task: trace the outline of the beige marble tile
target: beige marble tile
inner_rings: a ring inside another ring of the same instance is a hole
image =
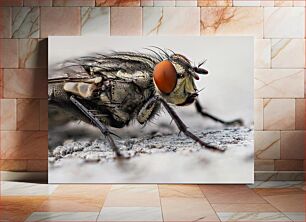
[[[52,6],[52,0],[23,0],[24,2],[24,6]]]
[[[110,8],[108,7],[82,7],[81,10],[81,35],[93,35],[91,34],[98,35],[109,35],[110,33]]]
[[[153,0],[153,6],[156,7],[171,7],[175,6],[175,0]]]
[[[200,35],[200,24],[199,20],[200,16],[200,9],[195,7],[163,7],[165,8],[157,7],[143,7],[143,35]],[[189,16],[192,14],[194,16]]]
[[[254,129],[257,130],[263,130],[263,99],[254,99]]]
[[[255,72],[255,82],[254,80],[255,96],[257,98],[303,98],[304,94],[304,88],[303,84],[304,76],[304,69],[256,69]]]
[[[199,187],[197,186],[199,185],[158,185],[159,189],[159,194],[161,198],[177,197],[196,198],[204,198],[204,196]]]
[[[305,131],[282,131],[281,134],[281,159],[304,159],[304,155],[305,151],[304,152],[305,146]]]
[[[78,7],[42,7],[41,10],[41,38],[45,38],[51,35],[79,35],[80,33],[80,8]]]
[[[40,119],[39,120],[40,130],[48,130],[48,100],[46,99],[41,99],[40,102],[40,106],[39,110],[40,114],[39,115]]]
[[[305,129],[305,123],[306,125],[305,118],[305,99],[296,99],[295,102],[295,129],[297,130],[301,130]]]
[[[4,79],[3,94],[5,98],[47,98],[47,69],[6,69],[3,74]]]
[[[111,12],[110,29],[111,35],[141,35],[142,33],[142,8],[140,7],[113,7],[111,8]]]
[[[98,212],[102,208],[104,200],[102,199],[91,199],[87,197],[79,197],[81,196],[75,197],[76,196],[65,197],[51,196],[46,200],[45,200],[37,210],[39,212]]]
[[[264,37],[267,38],[304,38],[305,26],[305,10],[300,7],[264,7]]]
[[[5,159],[1,159],[0,162],[0,170],[2,171],[6,171],[23,172],[27,170],[27,160],[17,160]]]
[[[39,36],[39,20],[40,22],[39,8],[37,7],[13,7],[12,10],[12,37],[15,38],[38,38]]]
[[[0,211],[1,209],[0,220],[3,221],[25,221],[28,216],[33,212],[36,211],[40,204],[47,198],[46,196],[34,197],[35,198],[31,197],[17,196],[19,197],[13,196],[1,196],[0,203]]]
[[[274,0],[274,6],[277,7],[288,7],[293,6],[293,0]]]
[[[264,99],[264,130],[291,130],[295,128],[295,100],[293,99]]]
[[[261,6],[267,7],[270,6],[274,6],[274,0],[261,0]]]
[[[304,39],[272,39],[272,67],[275,68],[304,68],[305,66],[304,61],[305,63],[305,43]]]
[[[233,6],[236,7],[243,6],[250,7],[255,6],[259,7],[261,2],[260,0],[233,0]]]
[[[0,122],[1,130],[16,130],[16,125],[17,121],[16,114],[16,100],[14,99],[1,99],[0,102],[0,112],[1,110]]]
[[[304,191],[300,189],[288,188],[276,188],[272,189],[256,189],[256,192],[260,194],[267,201],[282,212],[304,212],[305,208],[305,193]]]
[[[175,3],[176,6],[189,7],[196,7],[197,5],[197,0],[176,0]]]
[[[305,7],[306,6],[306,2],[303,0],[293,0],[293,6],[298,7]]]
[[[27,171],[30,172],[47,172],[48,170],[48,160],[46,159],[44,160],[27,160]]]
[[[35,221],[71,221],[69,222],[76,221],[89,222],[96,221],[97,218],[99,214],[99,212],[34,212],[27,218],[26,222]]]
[[[1,131],[1,138],[5,138],[5,140],[1,140],[1,154],[2,158],[7,159],[47,159],[48,149],[48,135],[47,131]]]
[[[274,160],[259,160],[255,159],[254,164],[254,170],[257,171],[273,171],[274,169]]]
[[[155,1],[151,0],[141,0],[140,4],[142,5],[140,6],[153,6],[153,2]]]
[[[231,6],[233,5],[233,1],[231,0],[198,0],[198,6],[215,6],[224,7]]]
[[[17,99],[17,130],[39,130],[39,111],[40,103],[39,99]]]
[[[11,36],[11,23],[12,15],[11,8],[9,7],[0,7],[0,38],[10,38]]]
[[[252,190],[245,185],[225,185],[227,186],[221,185],[199,185],[204,195],[208,200],[211,204],[232,204],[236,203],[239,204],[262,203],[266,203],[261,197]]]
[[[52,193],[52,196],[61,197],[76,197],[83,198],[85,197],[91,199],[103,200],[104,201],[111,188],[112,185],[108,184],[63,184],[58,186],[56,190]]]
[[[124,7],[130,6],[128,7],[135,6],[140,6],[140,0],[96,0],[96,6],[126,6]]]
[[[266,197],[278,196],[287,195],[289,196],[298,194],[302,194],[303,192],[304,191],[300,188],[296,187],[286,187],[280,186],[282,187],[272,187],[275,189],[270,189],[266,187],[262,188],[264,187],[255,188],[254,191],[264,198],[266,199]],[[284,181],[285,185],[287,181]]]
[[[285,221],[283,222],[288,222],[291,220],[290,219],[280,212],[236,212],[220,212],[222,213],[218,213],[218,215],[222,222],[223,221],[253,221],[266,221],[264,222],[271,221],[280,222]]]
[[[252,35],[260,39],[263,35],[263,8],[259,7],[201,7],[201,34],[204,35]]]
[[[14,39],[0,39],[0,68],[18,68],[18,40]]]
[[[23,197],[29,196],[34,199],[37,197],[42,196],[47,196],[51,195],[53,191],[57,188],[58,185],[52,184],[53,185],[48,184],[31,182],[10,181],[1,181],[1,195],[4,196],[25,196]]]
[[[216,221],[220,221],[219,220],[209,202],[204,198],[185,198],[171,197],[169,198],[161,198],[161,202],[164,222],[165,221]]]
[[[159,221],[163,221],[161,209],[160,207],[103,207],[101,211],[97,220],[98,221],[124,221],[129,222],[133,221],[134,222],[138,221],[142,222],[149,221],[147,222]]]
[[[254,52],[255,53],[254,56],[255,59],[254,64],[255,68],[270,68],[271,66],[271,40],[269,39],[255,39]]]
[[[156,207],[160,206],[160,201],[159,196],[158,189],[157,185],[113,185],[112,188],[107,196],[107,197],[104,204],[105,207]]]
[[[255,151],[255,158],[258,159],[280,159],[280,132],[278,131],[255,131],[254,134],[254,139],[255,145],[254,143]]]
[[[95,0],[53,0],[53,6],[95,6]]]
[[[19,39],[19,68],[46,68],[47,66],[47,40],[45,39],[41,40],[37,39]]]
[[[275,160],[275,170],[278,171],[303,171],[304,169],[304,161],[302,160]]]
[[[276,212],[279,211],[270,204],[266,203],[261,203],[259,204],[212,204],[212,206],[216,212]]]

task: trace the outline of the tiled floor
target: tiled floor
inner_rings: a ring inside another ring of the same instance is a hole
[[[0,217],[0,221],[126,221],[232,221],[305,221],[305,188],[302,182],[271,182],[257,182],[253,185],[157,185],[153,184],[143,185],[105,185],[97,184],[79,185],[69,185],[65,184],[57,185],[37,184],[14,182],[1,182]]]

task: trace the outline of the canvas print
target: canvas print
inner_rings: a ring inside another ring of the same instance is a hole
[[[253,131],[253,38],[249,37],[111,37],[93,36],[83,37],[49,37],[48,44],[49,67],[48,75],[49,133],[49,183],[253,183],[253,156],[254,152]]]

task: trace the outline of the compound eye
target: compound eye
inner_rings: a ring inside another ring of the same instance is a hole
[[[157,64],[154,69],[153,74],[153,78],[156,85],[161,92],[166,94],[171,93],[174,89],[176,85],[177,81],[177,73],[174,66],[173,65],[170,61],[166,60]]]

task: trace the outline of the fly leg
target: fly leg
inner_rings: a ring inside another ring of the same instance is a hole
[[[71,102],[93,122],[96,127],[98,127],[102,134],[105,135],[105,136],[111,147],[118,157],[121,157],[122,155],[119,150],[119,149],[116,145],[112,137],[111,138],[111,133],[106,126],[102,123],[101,123],[99,119],[98,119],[85,107],[72,95],[70,98]]]
[[[166,109],[174,121],[181,132],[182,132],[188,137],[192,139],[196,142],[200,144],[200,145],[212,150],[223,152],[225,150],[212,145],[210,145],[199,138],[188,130],[186,125],[184,123],[179,117],[176,113],[167,103],[164,99],[160,98],[160,100],[163,105]]]
[[[203,117],[207,117],[217,122],[219,122],[223,124],[228,126],[231,125],[238,125],[242,126],[243,125],[243,121],[241,119],[237,119],[230,121],[225,121],[214,116],[202,110],[204,109],[202,107],[198,100],[195,101],[195,106],[198,113],[200,113]]]

